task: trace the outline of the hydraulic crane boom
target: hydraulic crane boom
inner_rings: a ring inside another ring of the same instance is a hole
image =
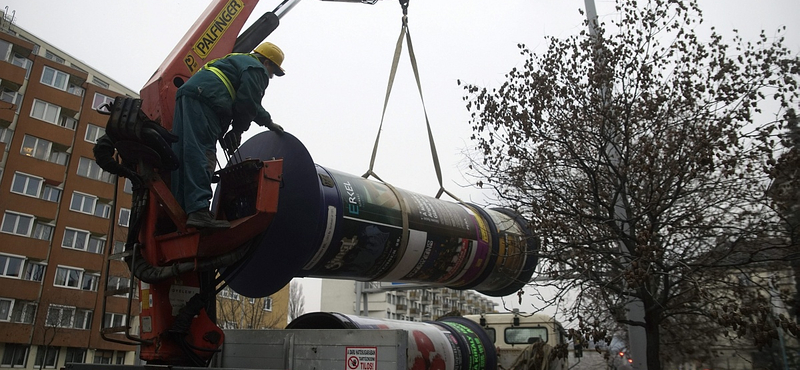
[[[128,344],[137,343],[141,345],[140,357],[149,363],[185,366],[205,366],[223,343],[224,334],[215,323],[215,296],[221,281],[217,270],[234,265],[245,257],[254,244],[254,239],[268,228],[277,210],[278,191],[282,181],[282,160],[245,160],[219,171],[218,195],[228,206],[217,214],[231,221],[231,228],[215,232],[204,232],[186,226],[186,216],[169,189],[169,172],[179,166],[169,144],[177,140],[171,133],[176,90],[207,62],[234,52],[250,52],[277,28],[281,16],[297,4],[300,0],[284,0],[271,12],[265,13],[246,30],[239,34],[260,0],[213,0],[141,90],[141,99],[117,98],[111,108],[105,138],[94,147],[97,161],[105,170],[131,179],[134,184],[131,220],[126,248],[126,260],[134,277],[139,280],[140,334],[131,335],[130,326],[103,328],[101,332],[105,339]],[[116,150],[122,160],[120,165],[112,156]],[[113,334],[125,333],[126,342]]]

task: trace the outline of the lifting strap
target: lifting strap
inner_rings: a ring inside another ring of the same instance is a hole
[[[401,31],[397,41],[386,93],[384,103],[379,129],[375,141],[368,171],[361,177],[365,178],[374,177],[378,180],[385,183],[373,170],[383,124],[388,103],[396,73],[399,60],[402,49],[403,40],[405,39],[408,45],[409,55],[417,85],[423,108],[432,158],[438,182],[440,187],[436,195],[437,200],[444,193],[458,202],[463,203],[459,198],[444,188],[439,161],[424,101],[418,69],[415,55],[408,26],[408,19],[407,14],[408,0],[400,0],[403,12]]]

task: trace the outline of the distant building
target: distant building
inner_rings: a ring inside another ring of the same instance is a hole
[[[286,327],[288,320],[289,284],[288,284],[279,291],[267,297],[259,298],[247,298],[226,287],[217,296],[217,324],[223,329],[282,329]]]
[[[365,283],[347,280],[322,279],[320,307],[321,311],[409,321],[421,321],[432,320],[457,310],[461,315],[496,312],[495,307],[497,303],[492,301],[482,294],[471,291],[462,291],[445,288],[430,288],[422,287],[412,288],[408,286],[398,285],[393,286],[386,283]],[[366,310],[363,302],[366,298]]]
[[[131,199],[131,184],[111,176],[96,165],[92,150],[96,140],[104,134],[107,117],[97,112],[97,108],[119,96],[138,97],[136,93],[63,51],[18,27],[0,11],[0,157],[0,333],[0,367],[28,368],[57,368],[66,362],[134,364],[136,347],[102,340],[99,328],[137,325],[139,321],[127,316],[127,292],[114,289],[127,287],[130,280],[126,265],[118,259],[126,237]],[[105,314],[103,310],[103,285],[108,272],[109,290],[116,291],[107,298]],[[112,337],[125,340],[121,334],[108,334]]]

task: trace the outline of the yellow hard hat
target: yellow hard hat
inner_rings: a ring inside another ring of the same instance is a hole
[[[272,63],[278,67],[275,74],[279,76],[284,76],[285,72],[281,66],[284,59],[284,54],[280,48],[270,42],[264,42],[255,48],[254,52],[259,54],[270,60]]]

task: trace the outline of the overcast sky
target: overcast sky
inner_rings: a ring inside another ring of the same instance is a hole
[[[395,43],[400,30],[401,11],[397,0],[381,0],[375,5],[303,0],[281,20],[281,25],[268,39],[284,50],[286,76],[272,80],[262,103],[276,121],[305,144],[315,161],[325,167],[358,175],[365,173],[378,127]],[[581,0],[410,0],[409,23],[420,72],[423,92],[442,168],[445,187],[462,199],[482,204],[485,198],[478,190],[461,187],[470,181],[464,177],[464,151],[470,144],[469,116],[462,98],[464,94],[457,80],[489,87],[499,87],[508,71],[524,64],[516,44],[523,43],[537,53],[546,50],[544,36],[564,37],[582,31]],[[0,4],[15,15],[16,24],[137,92],[211,1],[204,0],[2,0]],[[429,152],[421,104],[406,52],[402,57],[387,113],[375,170],[385,181],[403,189],[434,196],[438,188]],[[715,26],[721,32],[737,28],[745,40],[754,40],[762,28],[771,36],[779,26],[788,26],[786,45],[796,53],[800,48],[800,0],[700,0],[706,26]],[[595,1],[601,20],[616,17],[613,0]],[[250,19],[278,6],[280,0],[261,0]],[[306,296],[314,296],[315,284],[307,284]],[[319,307],[307,299],[307,312]],[[245,139],[262,128],[254,125]]]

